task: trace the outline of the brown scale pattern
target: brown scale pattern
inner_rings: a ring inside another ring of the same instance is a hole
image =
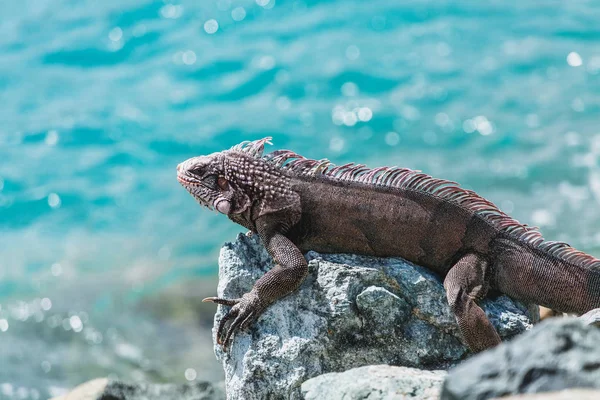
[[[244,142],[213,157],[223,163],[221,172],[238,192],[231,194],[231,200],[241,212],[228,214],[233,221],[257,232],[276,263],[275,267],[258,280],[251,291],[238,299],[209,298],[205,300],[233,307],[220,323],[217,332],[217,341],[226,347],[235,331],[246,327],[262,313],[271,303],[295,290],[307,274],[307,265],[300,248],[349,251],[377,255],[408,255],[413,261],[428,260],[440,269],[450,306],[454,313],[466,344],[476,352],[500,343],[499,336],[477,302],[485,296],[491,286],[516,298],[562,310],[582,313],[600,306],[600,261],[561,242],[545,241],[537,229],[520,223],[498,209],[494,204],[471,191],[461,188],[454,182],[433,178],[418,171],[395,167],[382,167],[371,169],[361,164],[332,165],[328,160],[307,159],[291,151],[281,150],[264,155],[264,145],[270,143],[270,137],[251,142]],[[401,189],[402,196],[390,190],[374,191],[373,187]],[[467,247],[457,248],[457,243],[469,243]],[[310,201],[321,203],[311,210]],[[599,309],[589,319],[600,315]],[[304,210],[302,201],[310,205]],[[302,177],[319,179],[296,179]],[[358,209],[362,214],[354,215]]]
[[[281,170],[301,175],[313,176],[320,175],[336,180],[357,182],[369,185],[373,185],[425,192],[456,204],[479,215],[500,230],[525,243],[561,260],[588,268],[600,269],[600,260],[588,254],[578,250],[563,242],[551,241],[546,241],[536,227],[523,224],[501,211],[496,205],[472,191],[459,187],[456,182],[435,178],[416,170],[397,167],[382,167],[371,169],[362,164],[349,163],[341,166],[335,166],[327,159],[317,160],[307,159],[290,150],[280,150],[263,155],[264,144],[271,144],[270,137],[255,141],[242,143],[231,149],[265,160]]]

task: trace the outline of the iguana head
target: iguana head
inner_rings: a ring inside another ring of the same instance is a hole
[[[177,179],[191,195],[202,205],[228,215],[239,214],[245,211],[252,205],[257,205],[255,217],[280,210],[298,202],[298,197],[289,187],[289,178],[282,174],[280,170],[262,157],[265,143],[269,143],[270,137],[252,142],[244,142],[228,150],[204,156],[190,158],[177,166]]]
[[[202,205],[220,212],[227,215],[243,212],[250,205],[250,200],[243,190],[232,180],[227,178],[230,174],[225,171],[225,160],[226,156],[223,151],[205,156],[193,157],[183,162],[177,166],[177,179],[188,192]]]
[[[220,153],[214,153],[207,156],[194,157],[181,163],[177,167],[177,179],[186,190],[202,205],[211,209],[215,209],[224,214],[230,214],[232,207],[232,200],[230,194],[229,182],[224,178],[222,157]]]

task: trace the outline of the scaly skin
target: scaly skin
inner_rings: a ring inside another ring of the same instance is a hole
[[[258,234],[277,265],[256,282],[252,290],[237,299],[208,298],[204,300],[233,307],[219,323],[216,341],[226,349],[234,333],[249,326],[271,303],[297,289],[307,274],[307,263],[302,253],[310,250],[328,253],[344,252],[383,257],[398,256],[428,268],[443,277],[449,304],[455,315],[465,342],[472,351],[476,352],[500,344],[500,337],[477,303],[491,288],[517,299],[569,313],[586,314],[585,321],[592,322],[600,321],[600,261],[563,243],[545,241],[535,229],[519,223],[502,212],[495,205],[472,192],[459,188],[455,183],[433,178],[415,171],[397,168],[368,169],[361,165],[350,164],[334,168],[327,160],[309,160],[289,151],[278,151],[262,156],[267,138],[253,142],[245,142],[229,150],[187,160],[178,166],[178,180],[201,204],[225,214],[233,221]]]

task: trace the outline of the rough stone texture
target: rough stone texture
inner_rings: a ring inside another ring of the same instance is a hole
[[[318,400],[322,399],[335,400],[364,399],[379,400],[438,399],[440,388],[446,375],[446,371],[427,371],[405,367],[398,367],[386,365],[379,365],[355,368],[341,373],[328,373],[308,380],[301,385],[301,392],[304,400]]]
[[[600,309],[595,309],[586,313],[580,317],[579,317],[585,324],[589,325],[593,325],[597,327],[600,327]]]
[[[214,385],[207,382],[199,382],[179,385],[171,384],[127,383],[116,381],[111,381],[104,378],[100,378],[85,383],[77,387],[67,394],[50,400],[224,400],[225,396],[224,387],[222,382]]]
[[[467,360],[451,371],[444,384],[441,399],[485,399],[504,396],[510,394],[548,392],[571,388],[600,388],[600,329],[592,326],[587,326],[575,318],[555,318],[543,322],[526,334]]]
[[[237,334],[228,353],[223,353],[219,345],[214,349],[225,370],[228,399],[275,399],[300,398],[300,384],[310,378],[329,372],[338,372],[366,365],[388,364],[424,368],[445,368],[466,356],[467,350],[461,342],[456,322],[447,304],[444,290],[439,278],[427,270],[397,258],[383,259],[350,255],[321,255],[309,251],[309,274],[299,290],[270,307],[248,331]],[[221,250],[218,296],[235,299],[250,290],[254,282],[272,267],[272,261],[256,236],[249,238],[241,234],[235,243],[226,244]],[[537,307],[527,308],[503,296],[493,301],[484,301],[484,308],[503,338],[510,337],[527,329],[538,316]],[[215,319],[215,325],[223,317],[228,307],[219,306]]]
[[[556,392],[551,392],[535,394],[527,394],[502,397],[501,400],[596,400],[600,399],[600,390],[576,389],[569,389]]]

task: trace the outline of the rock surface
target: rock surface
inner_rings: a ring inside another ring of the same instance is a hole
[[[596,400],[600,399],[600,390],[578,389],[568,389],[563,391],[534,394],[526,394],[502,397],[502,400]]]
[[[338,373],[328,373],[308,380],[301,385],[302,397],[306,400],[317,400],[321,399],[336,400],[358,399],[381,400],[406,400],[410,399],[437,400],[446,371],[425,371],[413,368],[382,365],[361,367]]]
[[[468,352],[461,341],[455,320],[447,304],[444,289],[438,277],[426,270],[398,258],[383,259],[350,255],[321,255],[309,251],[309,274],[299,290],[274,304],[260,317],[248,331],[237,333],[228,353],[223,353],[219,345],[214,349],[225,370],[228,399],[275,399],[300,398],[300,385],[308,379],[329,372],[338,372],[367,365],[387,364],[431,369],[446,367],[465,357]],[[249,238],[241,234],[235,243],[226,244],[221,250],[218,297],[237,298],[251,289],[255,281],[272,267],[272,261],[256,236]],[[537,307],[528,308],[503,296],[495,300],[484,301],[483,307],[503,338],[511,337],[529,328],[538,317]],[[215,324],[222,318],[228,308],[219,306],[215,319]]]
[[[214,385],[207,382],[198,382],[179,385],[169,384],[127,383],[100,378],[85,383],[77,387],[67,394],[50,400],[225,400],[225,395],[223,384],[221,383]]]
[[[555,318],[543,322],[526,334],[467,360],[451,371],[444,384],[441,398],[446,400],[455,399],[487,399],[512,394],[550,392],[570,388],[600,388],[600,329],[586,325],[581,321],[574,318]]]

